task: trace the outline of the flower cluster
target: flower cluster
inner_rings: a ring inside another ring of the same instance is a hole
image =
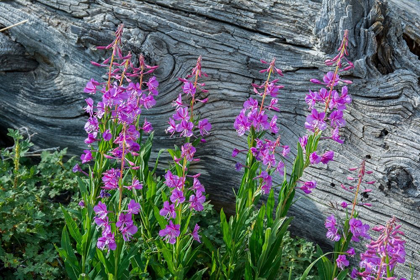
[[[207,103],[208,98],[202,99],[197,99],[198,92],[207,93],[208,91],[204,89],[205,83],[198,83],[198,77],[209,76],[201,70],[201,55],[197,61],[196,66],[193,68],[192,73],[185,78],[178,78],[183,84],[183,92],[187,98],[191,98],[190,104],[183,104],[182,95],[180,92],[177,99],[171,105],[177,109],[171,118],[169,118],[169,126],[165,131],[172,134],[179,133],[181,137],[190,137],[194,136],[194,130],[198,130],[201,137],[208,135],[212,127],[208,119],[195,120],[193,112],[194,106],[197,102],[203,103]],[[194,82],[188,79],[194,76]]]
[[[405,241],[400,238],[405,235],[400,229],[401,225],[397,225],[397,219],[394,217],[387,222],[386,226],[377,226],[372,229],[381,234],[376,240],[372,240],[369,244],[366,245],[367,249],[365,252],[360,255],[361,260],[359,265],[360,269],[353,269],[351,274],[352,278],[360,277],[364,280],[385,278],[390,279],[396,266],[398,263],[403,264],[405,261]]]
[[[274,111],[279,112],[278,101],[277,97],[284,86],[278,85],[279,79],[270,79],[272,74],[283,76],[282,71],[275,66],[275,58],[269,63],[261,59],[261,63],[268,65],[266,69],[261,70],[260,73],[267,73],[267,79],[262,85],[252,84],[253,89],[255,94],[261,97],[261,102],[256,98],[251,97],[244,102],[243,108],[235,119],[234,126],[239,136],[243,136],[246,132],[254,134],[258,133],[262,136],[265,132],[269,132],[274,136],[278,134],[279,130],[277,123],[278,117],[274,114],[270,120],[267,111]],[[234,149],[232,156],[235,157],[238,153],[250,151],[256,160],[266,166],[266,170],[262,170],[259,175],[254,179],[260,179],[260,189],[265,195],[270,192],[272,185],[272,171],[278,171],[280,175],[284,175],[284,163],[282,159],[288,156],[290,150],[289,146],[280,144],[280,136],[277,136],[277,140],[263,139],[256,138],[249,149],[245,150]],[[237,169],[240,170],[244,165],[237,163]],[[265,100],[271,97],[268,107],[265,103]],[[276,159],[277,154],[281,159]]]
[[[184,204],[188,203],[190,210],[201,211],[204,209],[203,204],[206,200],[204,187],[200,182],[198,178],[201,174],[197,174],[193,176],[188,176],[193,178],[193,182],[191,188],[186,188],[186,184],[188,165],[193,161],[195,161],[194,156],[196,150],[191,143],[185,143],[181,148],[181,154],[180,158],[175,158],[175,162],[181,166],[183,176],[174,175],[169,169],[165,175],[165,185],[171,189],[170,201],[164,201],[163,208],[159,211],[160,215],[167,219],[169,223],[164,230],[160,230],[159,235],[165,239],[169,243],[174,244],[180,233],[179,229],[181,224],[174,224],[172,220],[176,220],[177,216],[182,214]],[[193,234],[194,239],[200,242],[197,232],[199,227],[196,224]]]
[[[306,129],[315,133],[318,133],[325,130],[328,126],[327,121],[332,129],[331,137],[326,137],[339,143],[343,143],[343,140],[339,136],[339,129],[345,126],[346,122],[343,117],[343,112],[346,108],[346,105],[351,103],[352,100],[348,92],[347,86],[343,86],[340,93],[336,90],[334,90],[334,87],[340,84],[351,84],[351,81],[341,79],[338,72],[349,70],[354,67],[352,62],[349,61],[346,56],[348,53],[347,49],[348,43],[348,32],[345,31],[342,43],[338,49],[339,54],[335,57],[324,62],[328,66],[337,66],[334,72],[328,72],[323,78],[323,82],[316,79],[311,79],[311,82],[315,84],[324,85],[325,87],[316,92],[309,90],[309,94],[306,95],[305,100],[311,110],[311,114],[307,116],[305,124]]]
[[[346,218],[341,227],[337,222],[337,221],[334,215],[327,217],[325,222],[325,226],[327,230],[326,237],[337,243],[341,252],[347,250],[345,255],[342,254],[337,256],[335,265],[341,269],[349,265],[349,263],[346,257],[348,255],[354,257],[354,248],[348,249],[349,244],[349,240],[356,242],[361,242],[361,238],[368,239],[366,240],[372,239],[368,233],[370,227],[357,218],[358,215],[354,208],[358,204],[357,201],[358,196],[361,192],[361,184],[364,182],[363,179],[366,173],[371,174],[372,172],[365,170],[365,161],[362,161],[358,173],[358,178],[359,178],[357,186],[345,187],[342,183],[342,187],[351,192],[354,193],[354,201],[353,199],[351,214],[347,210],[348,204],[345,200],[341,204],[342,208],[346,209]],[[353,182],[354,178],[349,176],[348,178]],[[354,171],[358,168],[350,168],[351,171]],[[372,181],[366,183],[374,183]]]
[[[346,122],[343,117],[343,112],[346,108],[346,105],[351,103],[352,100],[348,92],[347,86],[343,86],[340,94],[334,87],[341,84],[349,84],[353,82],[341,79],[338,72],[342,71],[346,71],[353,68],[353,64],[346,57],[348,54],[347,48],[348,44],[348,33],[347,30],[344,34],[343,40],[338,50],[339,54],[332,59],[325,62],[327,66],[337,66],[334,72],[328,72],[323,78],[323,82],[316,79],[311,79],[312,83],[326,86],[317,92],[309,90],[309,94],[306,95],[305,100],[312,112],[306,117],[305,128],[317,135],[328,128],[328,121],[331,128],[331,137],[324,137],[321,139],[331,139],[341,144],[344,142],[339,135],[339,129],[345,126]],[[321,157],[314,153],[310,155],[310,160],[311,164],[316,164],[321,162],[325,164],[330,160],[332,160],[334,155],[334,151],[329,151]],[[307,138],[301,138],[300,142],[303,148],[306,144]]]
[[[102,234],[97,243],[99,249],[108,248],[115,251],[115,233],[109,225],[107,207],[103,200],[111,196],[111,191],[119,191],[119,205],[114,216],[118,220],[113,222],[125,241],[129,241],[132,235],[138,231],[132,219],[132,214],[138,214],[140,210],[140,205],[132,199],[128,204],[128,210],[122,210],[123,190],[127,189],[131,192],[142,189],[143,185],[131,171],[140,168],[138,160],[141,143],[142,133],[151,133],[153,129],[152,124],[145,119],[140,123],[140,116],[143,110],[152,108],[156,103],[155,98],[158,94],[159,83],[154,75],[145,80],[146,74],[152,74],[158,67],[146,64],[144,57],[140,55],[136,66],[133,62],[131,52],[124,56],[121,47],[121,38],[123,31],[123,25],[120,25],[115,33],[116,37],[112,43],[106,46],[100,46],[96,49],[112,50],[112,54],[101,63],[91,62],[93,65],[107,68],[108,74],[108,82],[101,83],[92,79],[86,85],[84,92],[90,95],[102,94],[101,100],[96,104],[91,97],[86,99],[87,106],[83,109],[90,115],[84,127],[88,135],[85,142],[91,149],[85,150],[81,157],[82,163],[88,163],[94,159],[102,164],[104,160],[110,160],[109,164],[103,166],[96,166],[91,175],[100,187],[95,188],[95,199],[90,202],[94,205],[96,199],[101,199],[94,208],[96,215],[95,221],[98,226],[103,228]],[[84,172],[78,165],[74,170]],[[92,147],[97,143],[97,148]]]
[[[110,222],[108,216],[109,211],[107,210],[107,206],[99,200],[98,205],[94,206],[95,218],[95,222],[98,227],[102,228],[102,235],[97,242],[97,246],[101,251],[107,247],[111,250],[115,250],[116,248],[115,236],[111,229]],[[131,236],[136,233],[138,229],[134,224],[132,218],[132,214],[138,214],[140,210],[140,205],[133,200],[131,200],[128,205],[127,210],[120,213],[118,219],[118,220],[115,224],[118,229],[122,235],[125,241],[130,241]],[[126,211],[126,214],[122,213]]]
[[[198,161],[194,156],[196,151],[194,144],[190,143],[190,137],[201,137],[201,142],[206,142],[202,137],[208,135],[212,127],[208,119],[196,119],[194,115],[194,105],[198,102],[205,103],[209,100],[206,98],[201,100],[197,98],[197,91],[200,90],[203,94],[208,92],[204,89],[205,83],[198,83],[198,78],[204,76],[209,76],[201,70],[201,55],[197,61],[196,65],[192,70],[191,74],[184,78],[179,79],[183,84],[183,92],[187,99],[191,98],[189,104],[184,104],[181,93],[173,103],[173,107],[177,109],[169,121],[169,127],[165,130],[172,135],[179,132],[181,137],[186,137],[186,142],[181,148],[179,155],[174,155],[174,162],[181,167],[181,172],[174,175],[170,169],[165,175],[165,185],[171,189],[170,201],[164,201],[163,208],[159,211],[160,215],[167,219],[169,223],[165,228],[159,231],[159,235],[165,239],[169,244],[175,244],[180,234],[180,224],[182,221],[181,216],[184,211],[184,204],[188,203],[187,211],[202,211],[204,208],[203,204],[206,200],[205,193],[205,189],[198,179],[201,174],[191,175],[187,175],[189,166],[191,162]],[[198,234],[199,226],[196,224],[191,234],[195,241],[201,242]],[[186,187],[188,177],[192,178],[193,182],[190,188]],[[194,130],[198,131],[201,136],[194,134]],[[188,80],[193,77],[193,81]]]

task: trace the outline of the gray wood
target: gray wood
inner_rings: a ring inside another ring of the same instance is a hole
[[[407,238],[407,262],[415,265],[415,279],[420,279],[420,212],[420,96],[420,2],[414,0],[366,1],[354,0],[342,1],[338,0],[310,1],[306,0],[212,1],[207,0],[157,1],[77,0],[33,1],[17,0],[0,2],[0,24],[7,26],[25,19],[30,22],[0,34],[0,136],[9,127],[25,127],[38,134],[32,138],[39,147],[68,146],[72,154],[79,154],[83,148],[85,114],[82,109],[86,96],[82,90],[89,78],[103,79],[103,71],[89,64],[90,60],[98,61],[105,57],[104,51],[95,51],[95,45],[107,45],[118,24],[125,23],[125,49],[137,54],[144,53],[151,64],[160,65],[157,75],[161,83],[157,106],[144,114],[156,129],[155,151],[180,142],[164,134],[167,119],[173,112],[170,104],[181,90],[177,77],[185,76],[199,55],[203,55],[203,68],[211,76],[206,82],[209,92],[209,103],[197,108],[199,113],[211,120],[214,128],[207,144],[198,151],[202,160],[194,166],[195,171],[203,173],[207,189],[215,205],[232,211],[232,189],[238,186],[241,174],[234,170],[235,159],[230,157],[232,148],[246,148],[246,139],[238,137],[233,128],[233,122],[245,99],[253,94],[249,83],[261,81],[259,59],[277,58],[277,66],[284,70],[285,76],[281,81],[285,87],[280,98],[281,108],[280,118],[282,137],[287,145],[295,148],[297,139],[305,133],[303,126],[308,109],[303,99],[309,89],[316,90],[320,88],[308,82],[310,78],[322,78],[323,73],[329,70],[322,62],[336,51],[344,29],[350,29],[350,55],[356,67],[347,77],[355,82],[349,88],[354,101],[346,113],[348,124],[344,132],[345,144],[340,146],[330,142],[322,143],[321,149],[334,149],[337,153],[336,160],[327,167],[316,166],[307,169],[305,179],[318,179],[318,189],[308,198],[300,199],[289,213],[295,217],[292,228],[293,232],[324,244],[329,244],[325,237],[324,219],[331,211],[328,207],[329,201],[340,202],[351,197],[339,187],[349,174],[346,168],[356,166],[363,160],[367,159],[367,167],[375,172],[368,178],[378,181],[373,186],[374,191],[364,200],[373,204],[372,208],[360,208],[360,217],[372,225],[383,223],[393,215],[400,219]],[[408,265],[399,276],[408,276]]]

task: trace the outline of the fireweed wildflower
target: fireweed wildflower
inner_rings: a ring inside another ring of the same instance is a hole
[[[354,198],[351,204],[351,211],[348,202],[344,201],[339,204],[337,203],[346,214],[344,221],[337,222],[335,215],[330,215],[325,222],[325,226],[327,230],[326,237],[335,242],[334,253],[333,259],[334,261],[332,275],[336,277],[339,269],[342,270],[350,264],[345,256],[354,257],[355,255],[355,251],[353,247],[349,247],[351,242],[360,242],[363,240],[370,240],[371,238],[368,232],[370,228],[369,225],[365,224],[358,218],[358,214],[356,210],[356,205],[363,206],[371,206],[367,203],[359,202],[359,194],[372,191],[363,185],[370,185],[374,183],[374,181],[365,181],[365,174],[371,174],[371,171],[366,171],[365,161],[362,162],[359,168],[350,168],[350,171],[357,171],[357,179],[352,176],[348,176],[347,178],[352,184],[357,180],[356,186],[346,186],[342,183],[341,186],[344,190],[353,194]],[[353,278],[358,272],[354,270],[351,274]],[[337,211],[340,208],[336,207]],[[365,279],[372,279],[370,278],[362,278]]]
[[[397,279],[394,275],[395,268],[398,263],[403,264],[405,261],[405,241],[401,239],[404,234],[400,229],[402,226],[397,224],[397,219],[394,217],[389,220],[385,226],[377,226],[372,229],[380,234],[379,237],[366,245],[367,249],[364,253],[360,254],[360,258],[359,269],[354,269],[351,275],[353,279],[356,278],[365,280],[376,279]]]
[[[182,145],[180,151],[172,151],[173,159],[177,167],[175,175],[170,169],[165,173],[165,185],[170,188],[171,194],[168,201],[164,201],[163,207],[158,213],[170,222],[165,228],[158,233],[167,242],[171,244],[175,244],[180,234],[180,228],[183,216],[188,215],[194,211],[201,211],[204,209],[203,205],[206,200],[204,193],[205,189],[198,178],[201,174],[192,175],[188,175],[189,166],[191,163],[199,160],[194,157],[196,150],[195,146],[200,142],[204,142],[204,137],[209,135],[212,127],[208,119],[200,119],[194,112],[194,106],[198,103],[207,103],[208,98],[200,99],[199,95],[209,92],[204,89],[205,84],[197,82],[200,78],[209,76],[201,70],[201,56],[200,56],[190,74],[185,78],[178,78],[183,83],[182,92],[172,104],[175,109],[175,113],[169,119],[169,126],[165,131],[173,136],[185,137],[185,144]],[[199,227],[197,224],[191,234],[196,241],[200,242],[198,231]],[[187,187],[188,182],[187,177],[192,177],[193,182],[191,188]],[[183,206],[188,204],[188,208]]]
[[[143,184],[131,172],[138,169],[136,158],[141,148],[142,135],[151,133],[153,129],[151,123],[146,120],[140,121],[142,110],[151,108],[156,103],[155,98],[158,94],[159,81],[153,76],[146,80],[146,75],[153,73],[157,66],[150,66],[146,64],[143,55],[139,56],[137,68],[134,64],[134,58],[130,53],[123,55],[121,40],[123,32],[123,25],[120,25],[115,34],[115,40],[107,46],[101,46],[96,49],[112,50],[112,55],[100,63],[92,62],[93,65],[106,68],[108,73],[108,80],[104,84],[92,79],[87,83],[84,92],[90,95],[102,94],[101,100],[95,104],[92,98],[87,98],[84,110],[90,115],[84,127],[87,134],[85,142],[90,148],[81,157],[82,163],[87,163],[95,159],[101,167],[95,169],[95,173],[90,174],[98,187],[94,189],[90,200],[84,200],[94,205],[99,197],[100,201],[93,208],[96,214],[94,220],[96,225],[102,229],[102,237],[98,238],[97,247],[102,250],[106,248],[116,250],[117,239],[121,237],[125,241],[129,241],[138,230],[132,215],[138,215],[141,210],[140,204],[132,198],[124,209],[122,202],[124,198],[124,193],[128,194],[142,189]],[[112,202],[107,198],[112,196],[118,192],[118,207],[111,207],[112,211],[108,211],[105,203]],[[100,170],[105,162],[109,162],[105,170]],[[116,230],[110,226],[115,222]]]
[[[252,97],[245,101],[239,115],[235,118],[234,127],[240,137],[246,134],[257,134],[262,136],[267,132],[278,138],[275,140],[255,138],[249,150],[242,150],[234,149],[232,155],[234,158],[237,154],[248,151],[251,152],[255,159],[262,164],[266,168],[261,170],[259,175],[254,178],[255,180],[259,179],[259,186],[257,192],[261,192],[265,194],[269,193],[272,187],[272,173],[277,170],[282,176],[284,172],[284,166],[283,159],[288,156],[290,149],[288,146],[280,144],[279,128],[277,122],[278,118],[276,114],[269,119],[268,111],[279,111],[277,105],[278,101],[277,97],[284,86],[278,85],[279,79],[271,79],[272,75],[276,75],[283,76],[282,71],[275,66],[275,58],[269,63],[261,59],[261,63],[269,66],[265,69],[261,70],[260,73],[267,73],[267,79],[262,85],[252,84],[253,89],[256,96]],[[246,165],[237,162],[236,169],[238,170]],[[266,100],[269,101],[269,105],[264,104]],[[261,101],[258,100],[260,96]]]

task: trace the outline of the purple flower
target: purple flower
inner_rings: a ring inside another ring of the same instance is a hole
[[[351,248],[347,250],[346,253],[350,255],[350,256],[354,256],[355,254],[355,249],[353,248]]]
[[[93,158],[90,150],[84,150],[84,154],[82,154],[80,158],[81,158],[83,164],[91,161]]]
[[[341,203],[341,207],[343,208],[347,208],[348,207],[348,203],[344,201]]]
[[[349,265],[349,261],[346,259],[346,255],[339,255],[336,260],[337,266],[338,267],[342,270]]]
[[[309,92],[310,93],[305,96],[305,102],[308,104],[309,108],[309,109],[313,109],[315,106],[316,102],[322,100],[317,92],[312,92],[310,89]]]
[[[86,123],[85,124],[84,128],[87,134],[88,133],[93,133],[98,131],[99,129],[99,123],[97,118],[95,117],[90,117]]]
[[[97,205],[94,208],[95,214],[96,212],[95,223],[99,226],[107,225],[108,224],[108,220],[107,213],[108,213],[107,208],[105,204],[99,201]]]
[[[323,101],[325,103],[328,98],[329,94],[329,90],[328,92],[327,89],[323,88],[319,91],[319,95],[320,101]]]
[[[167,225],[165,229],[159,231],[159,236],[164,237],[165,240],[171,244],[175,244],[176,243],[176,239],[180,234],[180,225],[176,224],[175,226],[172,221],[169,221],[169,224]]]
[[[152,124],[146,120],[146,117],[142,128],[143,129],[145,133],[150,133],[153,129]]]
[[[241,136],[245,134],[245,132],[249,130],[251,125],[251,124],[248,119],[245,115],[245,110],[244,108],[236,118],[234,123],[234,127],[236,130],[239,136]]]
[[[258,100],[254,99],[251,96],[249,99],[244,102],[243,107],[245,109],[249,109],[249,108],[253,109],[257,109],[258,107]]]
[[[79,165],[80,164],[77,164],[73,167],[72,172],[75,173],[83,171],[82,170]]]
[[[102,237],[98,238],[97,245],[97,247],[101,250],[105,249],[107,247],[111,250],[115,250],[116,248],[116,243],[114,238],[114,234],[111,231],[111,229],[109,225],[103,230],[102,235]]]
[[[172,102],[172,106],[175,107],[176,107],[177,110],[180,107],[184,106],[184,105],[182,101],[182,96],[183,95],[179,94],[178,98]]]
[[[336,241],[340,240],[341,237],[339,233],[338,235],[338,229],[336,226],[337,224],[334,215],[328,216],[325,222],[325,226],[327,229],[328,230],[326,235],[327,237],[328,238],[334,241]]]
[[[146,84],[148,87],[150,93],[155,96],[158,95],[158,91],[157,88],[159,85],[159,83],[155,76],[154,76],[149,79],[149,80]]]
[[[198,126],[201,135],[203,136],[208,135],[210,130],[211,130],[212,126],[208,121],[208,119],[203,119],[198,122]]]
[[[308,135],[306,135],[304,136],[300,138],[299,137],[299,142],[302,148],[303,149],[305,150],[308,140]]]
[[[132,199],[132,201],[131,199],[128,205],[128,208],[127,213],[130,214],[138,214],[140,210],[141,207],[140,204],[135,202],[136,201]]]
[[[96,132],[94,133],[90,133],[88,134],[88,138],[87,138],[84,140],[85,144],[91,144],[99,140],[96,139],[97,134]]]
[[[314,129],[325,130],[327,126],[324,119],[325,117],[325,113],[323,112],[319,113],[316,109],[313,109],[310,115],[307,116],[305,124],[305,128],[309,130],[314,132],[316,130]]]
[[[264,193],[264,194],[268,194],[270,192],[272,184],[272,179],[270,175],[265,171],[262,171],[260,175],[255,178],[261,178],[262,180],[262,186],[261,188]]]
[[[201,243],[199,233],[198,235],[198,231],[200,228],[197,223],[194,228],[194,229],[191,234],[194,240],[195,240],[200,243]]]
[[[86,111],[90,116],[91,118],[93,114],[93,108],[94,102],[92,98],[89,98],[85,99],[85,100],[87,104],[87,106],[83,109],[85,109],[85,113]]]
[[[323,80],[327,87],[335,86],[339,83],[338,82],[340,79],[338,74],[334,75],[334,72],[329,71],[325,76],[324,74]]]
[[[84,200],[82,200],[77,204],[82,208],[86,207],[85,206]]]
[[[367,224],[363,225],[363,223],[361,221],[354,218],[352,218],[351,220],[350,218],[349,224],[350,230],[353,235],[351,240],[357,242],[361,241],[360,240],[359,237],[363,237],[367,239],[370,239],[370,237],[367,233],[370,227]]]
[[[341,139],[340,140],[339,132],[339,128],[338,126],[332,131],[332,135],[331,139],[341,144],[345,142]]]
[[[342,89],[341,97],[336,91],[333,92],[329,106],[330,109],[335,108],[342,110],[346,109],[346,104],[350,104],[352,100],[350,96],[348,94],[348,90],[346,86],[345,85]]]
[[[232,157],[235,157],[239,154],[240,150],[239,150],[235,148],[232,152]]]
[[[235,165],[235,169],[238,171],[239,171],[243,168],[241,167],[245,167],[239,162],[238,161]]]
[[[143,188],[143,186],[139,181],[138,179],[134,178],[133,177],[132,184],[131,186],[123,186],[129,190],[136,189],[138,190]]]
[[[276,82],[272,82],[267,85],[267,90],[266,94],[270,94],[272,97],[276,97],[279,93],[279,89],[284,87],[280,85],[276,86],[275,83]],[[277,79],[276,81],[278,81]]]
[[[197,211],[202,211],[203,209],[203,205],[201,205],[205,202],[206,198],[202,193],[201,191],[197,191],[195,195],[191,195],[189,199],[190,204],[190,208],[192,208]]]
[[[270,127],[270,132],[274,134],[277,134],[279,130],[277,126],[277,117],[278,116],[274,115],[271,120],[269,125]]]
[[[174,120],[171,118],[169,118],[169,127],[164,131],[167,133],[171,133],[171,137],[176,131],[176,125],[175,120]]]
[[[165,175],[165,183],[168,187],[173,188],[183,188],[185,182],[185,178],[181,178],[176,175],[172,174],[172,173],[169,169]]]
[[[189,118],[189,112],[187,107],[178,107],[176,111],[174,115],[173,114],[173,118],[175,121],[182,120],[188,120]]]
[[[171,202],[177,205],[184,202],[185,201],[185,197],[184,196],[183,191],[177,188],[176,188],[172,190],[172,193],[170,197]]]
[[[109,197],[112,195],[105,190],[103,188],[100,192],[100,198],[104,198]]]
[[[93,79],[91,79],[87,84],[85,88],[84,87],[84,91],[85,93],[94,94],[96,93],[96,88],[100,83],[96,81]]]
[[[103,134],[102,136],[105,141],[109,141],[112,137],[112,134],[111,134],[109,129],[107,129]]]
[[[138,230],[138,228],[133,224],[131,224],[124,227],[119,228],[122,235],[123,235],[123,239],[126,241],[130,241],[131,236],[135,234]]]
[[[190,189],[195,191],[198,192],[205,192],[205,188],[204,187],[198,179],[199,178],[194,177],[192,189],[191,187]]]
[[[309,159],[310,159],[310,163],[313,164],[317,164],[321,162],[321,157],[316,154],[318,153],[314,152],[312,154],[311,152]]]
[[[184,81],[183,92],[188,95],[194,96],[196,92],[196,88],[193,83],[187,80],[186,81],[185,83]]]
[[[118,188],[118,184],[120,175],[120,170],[118,170],[113,168],[103,173],[102,182],[103,180],[104,185],[102,188],[106,190],[109,190]]]
[[[323,164],[327,164],[329,161],[333,160],[334,156],[334,151],[329,151],[325,152],[321,157],[321,160],[320,160]]]
[[[100,201],[98,203],[93,209],[97,216],[98,217],[103,219],[104,218],[107,216],[107,212],[108,213],[106,204],[105,204]]]
[[[193,134],[192,129],[194,128],[194,124],[191,122],[185,121],[187,120],[182,120],[181,123],[176,126],[176,130],[177,132],[181,132],[181,137],[191,137]]]
[[[192,161],[193,159],[193,157],[196,151],[196,148],[190,143],[185,143],[181,148],[181,158],[185,158],[188,161]]]
[[[152,95],[150,95],[146,97],[142,100],[142,105],[147,109],[151,108],[152,107],[156,104],[156,102]]]
[[[339,110],[336,110],[331,113],[329,117],[331,125],[331,127],[335,128],[338,127],[343,127],[346,125],[346,121],[343,118],[343,111]]]
[[[305,182],[301,187],[298,187],[306,194],[310,194],[315,187],[316,189],[316,181],[309,181]]]
[[[277,108],[278,99],[274,98],[272,98],[268,107],[267,108],[267,109],[272,110],[279,112],[280,110],[278,106]]]
[[[174,204],[170,204],[168,201],[164,201],[164,203],[163,207],[160,211],[159,214],[169,220],[170,218],[175,219],[176,217],[175,205]]]
[[[281,161],[279,161],[277,167],[276,166],[276,171],[279,172],[279,173],[282,177],[284,174],[284,168],[285,166],[283,162]]]
[[[286,145],[282,147],[284,148],[283,149],[282,153],[283,157],[287,157],[290,152],[290,147]]]
[[[124,225],[129,225],[133,224],[132,218],[132,214],[130,213],[125,214],[121,213],[119,216],[119,218],[115,225],[119,228],[124,227]]]

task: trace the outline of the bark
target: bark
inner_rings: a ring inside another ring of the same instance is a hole
[[[375,171],[369,178],[378,182],[373,185],[373,192],[362,198],[374,207],[360,207],[360,218],[372,225],[382,224],[394,214],[401,222],[407,238],[407,262],[415,266],[415,279],[420,279],[420,215],[420,98],[420,2],[413,0],[350,0],[346,1],[334,0],[276,0],[243,1],[175,0],[140,1],[92,0],[18,0],[0,2],[0,25],[7,26],[28,18],[28,23],[0,34],[0,144],[7,141],[4,137],[7,127],[25,127],[38,134],[32,138],[38,147],[67,146],[73,154],[80,154],[84,147],[84,123],[86,119],[83,88],[89,78],[104,79],[102,70],[90,65],[89,61],[99,61],[107,56],[103,51],[96,51],[95,46],[109,43],[118,24],[125,23],[125,48],[137,55],[144,53],[149,63],[160,65],[157,75],[161,85],[156,107],[144,113],[156,130],[154,150],[171,147],[180,139],[170,139],[164,132],[168,118],[174,113],[169,103],[180,93],[180,82],[175,78],[185,76],[194,65],[198,56],[203,55],[203,68],[210,76],[207,81],[209,103],[196,109],[202,117],[209,118],[214,126],[207,143],[199,151],[201,161],[194,166],[195,171],[202,173],[213,204],[232,211],[233,196],[232,189],[238,186],[242,174],[234,171],[235,159],[231,159],[232,148],[246,148],[246,139],[238,137],[233,128],[233,122],[246,98],[252,95],[251,82],[261,82],[264,76],[257,72],[260,68],[259,59],[277,58],[277,66],[283,70],[285,75],[281,82],[285,87],[280,98],[281,112],[279,116],[284,144],[293,147],[287,166],[290,168],[298,138],[306,133],[303,126],[308,109],[303,99],[309,89],[316,90],[320,89],[308,81],[312,78],[321,79],[324,72],[331,70],[322,63],[335,54],[345,28],[350,31],[350,57],[356,68],[345,76],[354,82],[349,88],[354,103],[346,112],[347,126],[343,133],[345,144],[341,146],[327,141],[322,142],[321,150],[332,149],[336,152],[336,160],[327,167],[319,166],[307,168],[304,178],[318,180],[318,188],[309,198],[299,199],[289,213],[295,217],[292,228],[293,232],[324,244],[328,243],[325,238],[324,219],[331,211],[328,204],[352,199],[350,195],[339,187],[349,174],[348,167],[357,166],[365,158],[369,170]],[[409,270],[407,265],[401,270],[401,276],[408,276]]]

